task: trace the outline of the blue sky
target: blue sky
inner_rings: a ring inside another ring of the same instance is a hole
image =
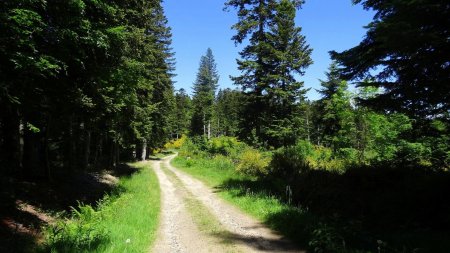
[[[220,76],[219,88],[237,88],[229,78],[230,75],[235,76],[239,75],[235,59],[239,57],[238,53],[243,46],[236,47],[231,39],[234,33],[231,27],[237,19],[233,11],[227,12],[223,11],[224,0],[164,0],[165,12],[173,32],[173,46],[177,63],[176,66],[175,89],[184,88],[190,93],[198,68],[200,57],[205,54],[208,47],[212,49],[214,54]],[[361,5],[353,5],[351,0],[307,0],[302,9],[297,12],[296,24],[302,27],[302,33],[313,50],[312,57],[314,63],[306,70],[306,74],[298,79],[305,82],[305,88],[312,88],[307,97],[312,100],[319,99],[318,94],[313,90],[320,87],[318,79],[325,79],[324,73],[327,69],[331,61],[328,52],[332,50],[341,51],[357,45],[363,38],[365,34],[364,26],[372,20],[373,13],[363,10]]]

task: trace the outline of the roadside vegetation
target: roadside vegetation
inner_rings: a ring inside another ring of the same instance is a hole
[[[186,140],[179,151],[179,156],[173,160],[173,165],[203,181],[208,185],[217,189],[219,195],[269,226],[285,235],[300,245],[316,252],[446,252],[449,247],[450,232],[444,229],[447,225],[449,208],[444,196],[448,196],[450,177],[446,172],[435,172],[425,169],[400,168],[388,165],[372,167],[361,164],[333,165],[319,166],[321,162],[316,153],[322,152],[320,148],[300,142],[292,148],[297,152],[283,148],[272,151],[256,150],[233,138],[221,137],[207,141],[200,138]],[[313,154],[302,156],[308,147]]]
[[[131,164],[138,171],[130,176],[122,177],[113,192],[104,196],[96,205],[79,204],[78,207],[73,207],[70,213],[59,218],[55,224],[47,227],[44,232],[45,242],[40,252],[144,252],[149,250],[152,243],[156,237],[160,207],[160,192],[158,180],[148,164],[140,163]]]

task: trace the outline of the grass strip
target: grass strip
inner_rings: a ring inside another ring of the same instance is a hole
[[[50,252],[147,252],[156,237],[156,233],[159,221],[160,205],[160,192],[159,183],[155,174],[150,168],[150,163],[134,163],[130,166],[137,168],[139,171],[130,176],[120,178],[116,193],[105,197],[95,208],[88,205],[81,205],[73,211],[72,217],[69,219],[62,220],[55,226],[48,228],[46,234],[47,241],[45,248],[41,251]]]
[[[172,160],[172,164],[176,167],[200,180],[209,186],[218,189],[218,195],[251,216],[266,224],[271,228],[278,231],[304,248],[307,235],[304,227],[317,223],[316,217],[302,209],[290,206],[281,201],[268,191],[253,191],[245,184],[254,180],[250,177],[242,175],[236,172],[234,166],[224,166],[214,163],[221,163],[221,161],[214,161],[214,159],[189,159],[178,156]]]
[[[228,230],[224,229],[220,222],[216,218],[207,207],[202,204],[184,185],[175,173],[165,167],[163,164],[161,167],[164,173],[175,183],[176,187],[179,187],[182,191],[184,196],[183,197],[186,204],[186,208],[191,215],[200,232],[219,238],[223,238],[219,242],[225,246],[225,252],[239,252],[231,246],[235,243],[230,239],[232,235]]]

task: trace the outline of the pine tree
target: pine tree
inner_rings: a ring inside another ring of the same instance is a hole
[[[191,134],[196,135],[207,135],[211,129],[211,122],[213,111],[213,107],[215,95],[219,78],[216,65],[213,54],[211,49],[208,49],[205,55],[201,57],[200,63],[196,79],[193,88],[193,114],[191,124]]]

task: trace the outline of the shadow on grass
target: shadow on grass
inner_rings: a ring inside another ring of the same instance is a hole
[[[42,242],[42,228],[49,223],[45,219],[48,213],[53,214],[70,211],[72,207],[77,207],[79,203],[95,206],[106,194],[111,195],[117,195],[124,191],[120,186],[115,186],[112,182],[107,180],[109,176],[105,179],[101,173],[92,173],[80,172],[66,173],[62,170],[54,172],[54,180],[51,182],[39,182],[24,181],[10,177],[0,176],[0,252],[33,252],[37,244]],[[116,177],[129,177],[139,170],[124,164],[117,167],[117,168],[109,174]],[[20,203],[26,203],[33,207],[31,210],[22,207]]]
[[[445,172],[436,172],[419,169],[396,168],[380,166],[353,168],[342,174],[316,170],[293,176],[288,180],[273,179],[259,181],[230,179],[219,186],[218,190],[231,190],[237,196],[244,196],[250,192],[263,195],[274,195],[283,201],[287,200],[285,189],[288,184],[292,190],[292,203],[302,208],[292,206],[284,208],[279,212],[268,214],[265,220],[266,224],[302,246],[317,247],[327,252],[334,252],[344,249],[350,249],[374,252],[380,247],[386,252],[447,252],[450,248],[450,174]]]

